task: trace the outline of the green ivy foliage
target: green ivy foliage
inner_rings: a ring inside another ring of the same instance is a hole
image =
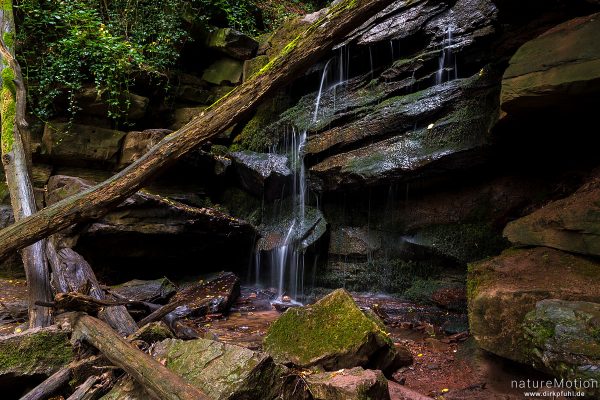
[[[136,74],[164,75],[177,64],[181,48],[189,36],[190,27],[206,25],[213,20],[224,19],[228,25],[253,33],[257,29],[248,1],[217,0],[20,0],[16,2],[18,29],[18,55],[25,71],[33,113],[43,119],[53,116],[53,104],[58,97],[66,95],[68,100],[68,110],[72,116],[77,112],[76,95],[85,84],[92,83],[109,107],[109,117],[117,122],[122,122],[129,106],[127,94]]]

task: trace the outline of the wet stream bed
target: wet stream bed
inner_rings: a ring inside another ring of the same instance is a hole
[[[521,390],[511,388],[511,380],[540,379],[540,374],[526,367],[504,360],[478,349],[472,337],[466,331],[452,334],[444,332],[443,325],[454,320],[461,321],[466,316],[436,307],[419,305],[389,296],[353,293],[353,297],[360,307],[370,308],[384,320],[393,341],[408,348],[415,359],[411,366],[402,368],[392,375],[395,382],[390,384],[391,400],[401,400],[406,399],[397,390],[398,384],[435,399],[456,400],[461,399],[468,400],[483,399],[514,400],[524,398]],[[278,295],[275,291],[243,287],[238,298],[227,315],[215,314],[185,321],[201,331],[209,338],[258,350],[262,350],[262,341],[269,327],[281,314],[270,302]],[[0,303],[7,314],[5,304],[25,302],[26,286],[23,280],[0,280]],[[0,335],[11,334],[22,325],[18,322],[10,322],[0,320]]]
[[[514,400],[523,398],[522,390],[511,389],[511,380],[538,379],[541,375],[527,367],[505,360],[478,349],[473,338],[466,332],[447,334],[441,326],[459,324],[467,317],[463,314],[453,313],[434,306],[419,305],[389,296],[353,293],[353,297],[360,307],[373,309],[384,320],[394,342],[406,346],[412,353],[415,362],[410,366],[402,368],[393,375],[395,381],[413,390],[436,399],[475,400],[485,399],[498,400]],[[211,336],[222,341],[247,347],[259,351],[269,326],[281,314],[270,302],[276,295],[276,291],[242,288],[242,294],[226,317],[203,319],[195,322]],[[390,385],[391,400],[402,400],[401,394],[395,392],[394,385]]]

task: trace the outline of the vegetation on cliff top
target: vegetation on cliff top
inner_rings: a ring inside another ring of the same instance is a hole
[[[169,71],[176,67],[184,42],[194,39],[192,32],[217,26],[228,26],[252,35],[271,30],[290,14],[312,11],[318,3],[291,1],[272,3],[249,0],[164,0],[159,2],[148,0],[113,0],[109,2],[97,2],[89,0],[48,1],[40,0],[21,0],[16,3],[18,31],[18,56],[25,72],[32,110],[39,118],[46,119],[53,115],[56,99],[66,96],[67,110],[73,116],[78,110],[76,94],[86,84],[92,84],[109,104],[108,116],[117,122],[122,122],[129,107],[128,91],[137,76],[168,76]],[[164,82],[168,79],[155,79],[154,82]]]

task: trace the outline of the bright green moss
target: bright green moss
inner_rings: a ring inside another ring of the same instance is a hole
[[[14,372],[18,372],[22,374],[30,374],[37,373],[43,370],[48,371],[57,369],[71,361],[73,356],[71,347],[66,333],[62,332],[53,332],[41,331],[19,338],[5,339],[3,343],[0,347],[0,374]]]
[[[376,335],[384,341],[391,343],[387,335],[382,329],[382,325],[375,322],[358,308],[351,296],[344,290],[340,289],[327,296],[314,305],[301,308],[290,308],[272,325],[264,341],[265,350],[280,360],[289,359],[300,365],[309,365],[315,361],[327,355],[357,351],[360,346],[367,342],[370,335]]]
[[[5,32],[3,35],[3,40],[5,44],[9,49],[13,49],[14,48],[15,36],[13,32]]]
[[[12,0],[2,0],[1,4],[0,5],[1,9],[5,11],[12,11],[13,7],[13,5]]]
[[[2,72],[2,89],[0,92],[0,105],[1,127],[1,141],[3,154],[9,153],[12,149],[14,142],[14,136],[16,109],[14,79],[14,74],[10,68],[5,68]]]

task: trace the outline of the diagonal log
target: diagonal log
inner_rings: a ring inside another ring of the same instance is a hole
[[[280,55],[247,81],[214,104],[179,130],[167,136],[138,160],[110,179],[81,193],[58,202],[0,231],[0,260],[22,248],[78,222],[99,218],[138,190],[159,172],[163,170],[205,141],[220,134],[234,124],[246,117],[271,93],[284,86],[328,53],[336,43],[367,19],[391,4],[393,0],[344,0],[334,6],[303,33],[285,47]]]
[[[208,400],[209,398],[197,388],[185,382],[182,378],[171,371],[164,366],[123,339],[102,321],[84,314],[79,314],[74,316],[71,323],[75,337],[88,343],[99,350],[103,355],[115,365],[124,370],[134,379],[157,398],[165,400]]]

